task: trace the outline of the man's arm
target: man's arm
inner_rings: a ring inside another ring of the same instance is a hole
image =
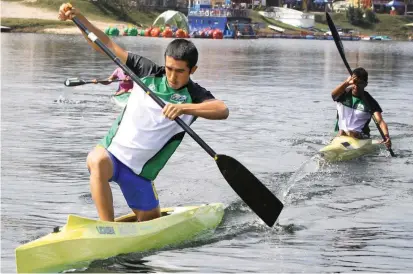
[[[119,78],[118,77],[119,68],[116,68],[113,72],[108,78],[108,80],[112,81]]]
[[[110,79],[110,76],[108,79],[103,81],[101,79],[100,81],[96,79],[94,79],[91,81],[95,84],[99,83],[105,85],[111,84],[113,81],[113,79]]]
[[[128,52],[119,46],[113,41],[103,32],[91,23],[81,14],[79,10],[76,9],[69,4],[62,4],[59,10],[59,14],[58,18],[62,21],[70,20],[77,17],[80,22],[83,23],[88,30],[92,32],[119,58],[122,63],[126,64],[127,56],[128,56]],[[100,48],[87,37],[86,33],[82,32],[82,33],[89,44],[97,51],[105,54]]]
[[[342,83],[335,88],[331,93],[333,100],[336,101],[346,90],[346,88],[352,84],[353,84],[353,80],[356,78],[352,76],[350,76],[347,80]]]
[[[112,75],[108,77],[107,80],[103,81],[101,81],[98,83],[105,85],[111,84],[113,81],[114,80],[118,79],[117,78],[117,76],[114,76]],[[98,82],[93,82],[96,83]]]
[[[377,123],[380,127],[383,132],[383,133],[385,137],[384,143],[389,149],[391,146],[391,140],[389,134],[387,123],[384,120],[381,114],[381,112],[376,112],[378,111],[374,112],[374,117]]]
[[[108,81],[112,81],[118,79],[118,76],[116,75],[112,75],[108,77]]]
[[[127,92],[127,90],[122,89],[120,90],[113,95],[117,96]]]
[[[183,114],[191,115],[208,119],[215,120],[221,120],[226,119],[229,115],[229,111],[227,107],[223,101],[215,99],[211,99],[197,104],[168,104],[164,107],[163,112],[164,116],[172,120],[179,116]]]

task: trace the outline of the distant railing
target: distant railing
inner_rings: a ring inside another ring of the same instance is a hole
[[[221,8],[190,8],[188,14],[188,16],[195,16],[216,17],[248,17],[249,13],[249,10],[245,9],[241,9]]]

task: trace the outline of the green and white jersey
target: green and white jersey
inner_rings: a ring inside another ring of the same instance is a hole
[[[351,88],[346,90],[346,92],[342,94],[337,98],[333,98],[337,104],[337,118],[336,131],[340,130],[349,131],[353,131],[368,134],[369,136],[370,130],[368,126],[370,122],[372,113],[378,112],[382,112],[381,108],[375,99],[365,90],[364,95],[365,100],[368,100],[367,105],[365,101],[360,98],[352,95]]]
[[[101,142],[104,147],[124,164],[130,168],[137,174],[149,180],[154,180],[160,171],[175,151],[181,142],[184,136],[184,131],[176,122],[164,117],[162,113],[162,108],[148,95],[139,86],[135,84],[125,108]],[[190,80],[186,86],[178,90],[171,89],[167,82],[164,67],[158,66],[146,58],[133,54],[129,53],[126,65],[139,77],[141,78],[143,83],[148,87],[160,98],[166,103],[182,104],[185,103],[199,103],[214,98],[211,93]],[[181,115],[180,118],[188,125],[195,121],[196,117],[189,115]]]

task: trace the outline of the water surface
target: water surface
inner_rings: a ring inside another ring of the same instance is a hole
[[[199,119],[192,127],[216,152],[230,155],[244,164],[285,203],[285,207],[276,226],[268,228],[241,201],[222,177],[213,160],[188,135],[155,182],[162,206],[223,202],[227,205],[225,219],[213,236],[193,243],[146,254],[131,254],[93,263],[89,268],[77,271],[100,272],[344,272],[354,271],[377,272],[409,272],[413,267],[412,159],[413,143],[413,91],[412,87],[413,45],[407,42],[343,42],[351,67],[364,66],[370,73],[368,89],[382,106],[384,119],[388,122],[397,158],[391,158],[383,148],[379,153],[345,163],[320,165],[316,152],[331,139],[335,116],[335,107],[329,92],[347,77],[347,72],[332,41],[317,41],[262,39],[247,41],[193,39],[200,52],[199,68],[192,79],[210,90],[216,97],[225,101],[230,110],[230,118],[224,121],[211,121]],[[112,61],[90,49],[81,36],[26,34],[1,34],[1,218],[1,272],[15,272],[14,248],[51,232],[54,226],[64,224],[69,213],[93,218],[97,215],[89,193],[88,174],[85,164],[87,154],[105,133],[121,110],[109,98],[117,86],[90,85],[68,88],[62,84],[67,77],[100,78],[109,76],[116,67]],[[127,49],[163,64],[163,53],[169,40],[137,37],[120,37],[115,40]],[[116,215],[128,213],[127,206],[118,187],[114,186]],[[372,124],[372,131],[378,139],[379,134]]]

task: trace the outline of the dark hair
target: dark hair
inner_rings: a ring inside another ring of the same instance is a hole
[[[364,68],[360,67],[357,68],[353,70],[353,74],[357,76],[357,78],[366,82],[367,84],[368,82],[368,73]]]
[[[197,64],[198,58],[198,53],[197,49],[194,44],[190,41],[183,39],[179,38],[181,39],[176,39],[171,42],[167,47],[165,51],[165,59],[167,55],[168,56],[178,60],[186,61],[189,68],[190,69],[191,69]]]

